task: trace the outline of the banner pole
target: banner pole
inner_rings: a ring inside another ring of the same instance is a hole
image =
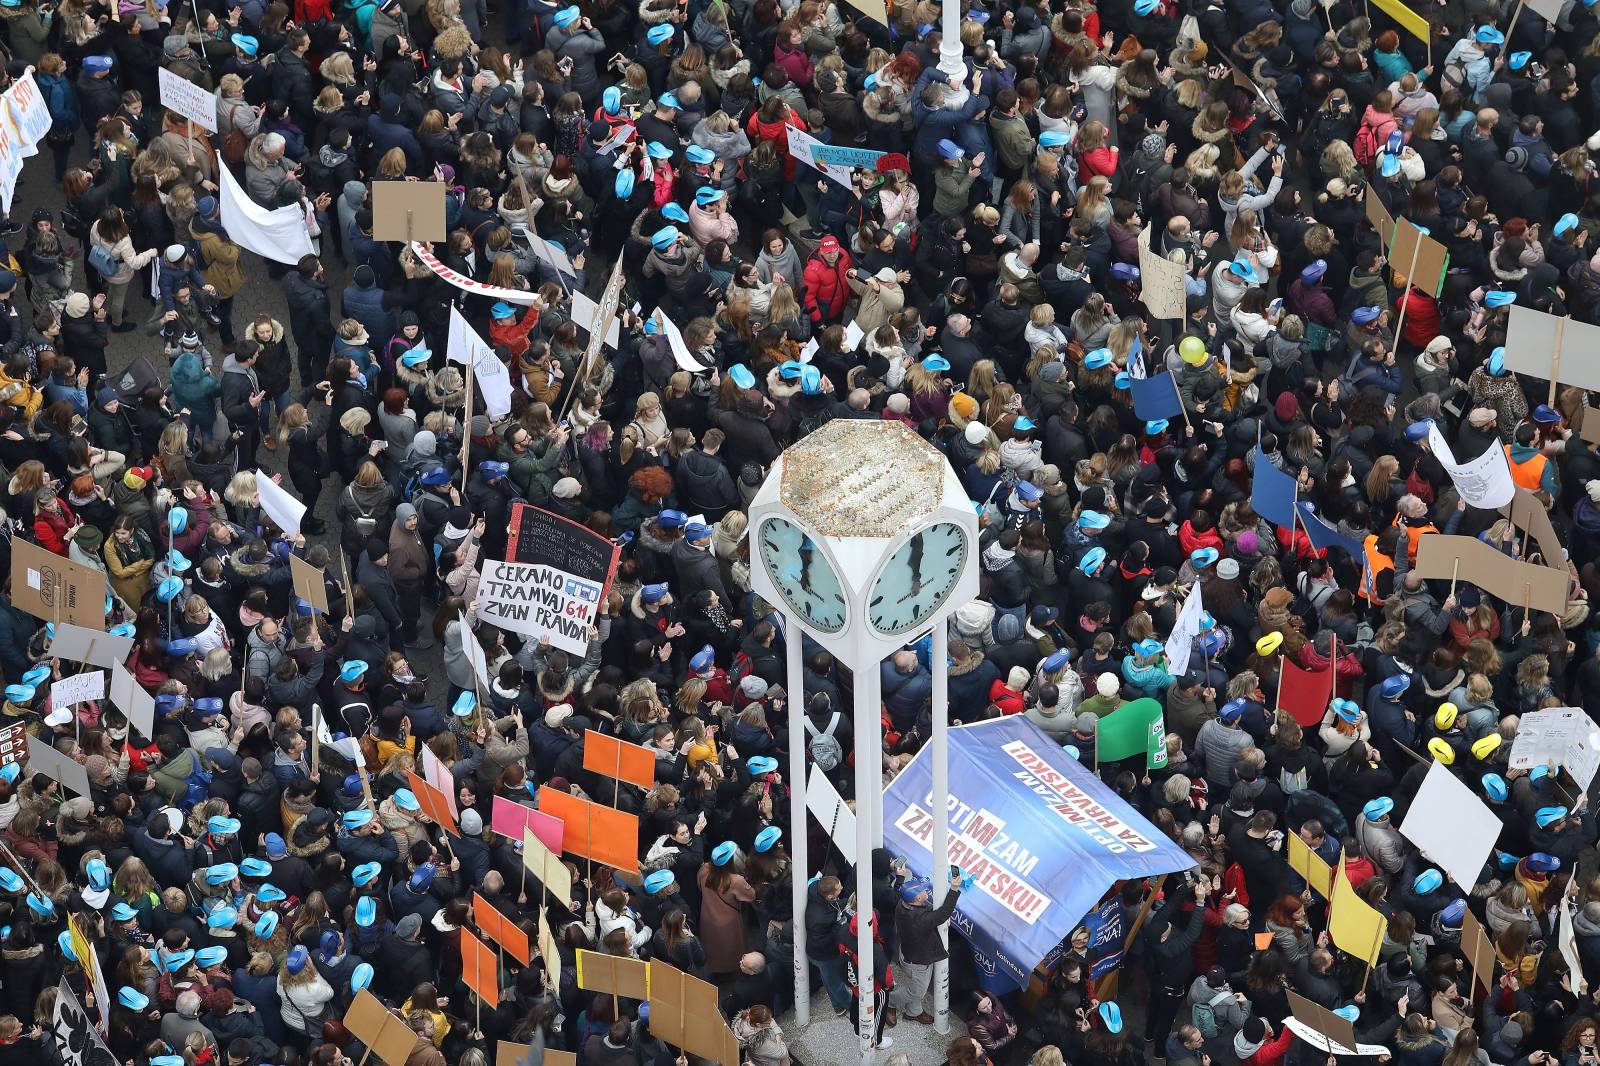
[[[1192,429],[1192,424],[1190,421],[1186,408],[1183,403],[1180,390],[1173,375],[1168,374],[1173,389],[1180,406],[1180,412],[1185,422],[1186,427]]]
[[[1453,564],[1450,588],[1447,598],[1455,596],[1455,594],[1458,577],[1460,559],[1457,557]]]
[[[1509,48],[1514,33],[1515,27],[1525,5],[1525,0],[1519,0],[1511,21],[1505,33],[1506,46]]]
[[[1391,353],[1398,358],[1398,351],[1401,341],[1408,303],[1409,292],[1415,287],[1415,271],[1420,255],[1421,246],[1424,235],[1419,231],[1413,249],[1410,265],[1406,274],[1406,288],[1402,294],[1398,319],[1394,336],[1395,342]]]
[[[932,812],[934,816],[932,845],[933,907],[943,906],[950,887],[949,850],[948,651],[948,629],[941,623],[933,627],[930,654],[932,673],[931,713],[932,717]],[[946,959],[936,963],[934,974],[935,1009],[935,1030],[942,1035],[949,1033],[949,965]],[[937,929],[941,941],[948,947],[949,931],[947,921]]]
[[[462,480],[461,491],[465,496],[470,472],[471,425],[473,416],[474,388],[475,371],[469,355],[469,360],[464,367],[466,382],[465,402],[463,416],[463,439],[461,449]]]
[[[1554,347],[1551,362],[1550,379],[1548,389],[1547,404],[1553,407],[1555,405],[1558,386],[1558,378],[1561,361],[1566,317],[1556,319]]]
[[[791,863],[791,894],[794,913],[803,915],[805,911],[808,875],[807,790],[809,786],[805,760],[805,723],[802,640],[788,638],[785,642],[786,674],[790,695],[787,706],[790,761],[790,812],[789,848]],[[806,934],[803,921],[793,923],[793,979],[796,1024],[803,1027],[809,1023],[809,966],[806,953]]]

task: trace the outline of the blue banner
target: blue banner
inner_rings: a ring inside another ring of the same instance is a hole
[[[1319,551],[1334,547],[1342,549],[1359,564],[1364,565],[1366,556],[1363,545],[1352,538],[1345,535],[1317,514],[1314,505],[1308,501],[1299,501],[1298,506],[1301,523],[1313,547]]]
[[[1147,421],[1178,418],[1183,414],[1183,405],[1174,379],[1170,373],[1162,373],[1146,379],[1132,378],[1129,389],[1137,418]]]
[[[973,888],[964,892],[950,926],[971,944],[985,989],[997,992],[1026,985],[1033,968],[1051,956],[1116,882],[1190,869],[1195,861],[1033,724],[1018,715],[949,730],[949,862],[976,879]],[[916,875],[931,876],[934,801],[931,795],[931,746],[925,746],[886,790],[884,798],[884,845],[904,858]]]
[[[1258,442],[1255,449],[1251,505],[1257,514],[1282,527],[1292,528],[1295,520],[1294,506],[1297,495],[1297,484],[1295,476],[1274,467]]]
[[[1126,915],[1119,897],[1113,896],[1085,916],[1083,924],[1090,937],[1087,949],[1090,965],[1089,976],[1091,980],[1097,980],[1117,967],[1122,959],[1127,936]]]
[[[878,159],[887,153],[859,148],[818,143],[812,146],[813,159],[819,165],[836,165],[874,170]]]

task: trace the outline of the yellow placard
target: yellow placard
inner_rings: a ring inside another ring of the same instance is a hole
[[[1378,7],[1396,21],[1401,27],[1426,44],[1429,42],[1430,29],[1427,19],[1407,7],[1399,0],[1372,0],[1373,4]]]
[[[1330,899],[1332,886],[1332,871],[1328,864],[1318,855],[1311,851],[1297,833],[1291,832],[1287,837],[1289,866],[1305,880],[1311,888],[1325,899]]]
[[[1388,922],[1383,915],[1357,896],[1346,874],[1342,855],[1333,882],[1330,903],[1328,932],[1335,945],[1349,954],[1361,960],[1369,967],[1376,965]]]

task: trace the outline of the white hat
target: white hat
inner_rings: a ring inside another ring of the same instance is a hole
[[[181,262],[187,253],[187,250],[184,245],[175,243],[166,247],[164,254],[168,262],[175,264]]]
[[[897,281],[898,277],[896,271],[891,267],[886,266],[877,271],[873,276],[875,280],[885,283],[892,283]]]
[[[1026,687],[1030,679],[1030,673],[1026,668],[1019,666],[1012,666],[1008,672],[1007,681],[1007,687],[1020,691]]]
[[[73,720],[73,714],[68,706],[54,707],[44,720],[45,724],[51,726],[65,725]]]
[[[483,826],[481,815],[475,809],[467,808],[461,812],[459,819],[459,827],[462,833],[468,836],[478,836],[482,834]]]
[[[552,495],[557,498],[566,499],[576,498],[581,493],[581,484],[577,479],[570,477],[563,477],[556,482],[551,489]]]
[[[551,707],[545,712],[544,721],[547,727],[553,729],[559,728],[566,719],[572,716],[573,712],[571,705],[563,703]]]
[[[968,443],[974,445],[980,445],[988,439],[989,431],[987,426],[975,420],[968,423],[964,431],[965,438]]]
[[[1600,479],[1592,479],[1585,484],[1585,489],[1591,501],[1600,503]]]
[[[1108,697],[1116,696],[1120,691],[1121,686],[1120,679],[1116,674],[1108,672],[1100,674],[1096,681],[1096,691],[1103,697]]]

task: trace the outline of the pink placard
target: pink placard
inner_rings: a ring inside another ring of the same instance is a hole
[[[493,800],[491,826],[493,831],[515,841],[522,840],[524,826],[531,830],[549,849],[558,855],[562,852],[564,825],[560,819],[511,800],[496,796]]]

